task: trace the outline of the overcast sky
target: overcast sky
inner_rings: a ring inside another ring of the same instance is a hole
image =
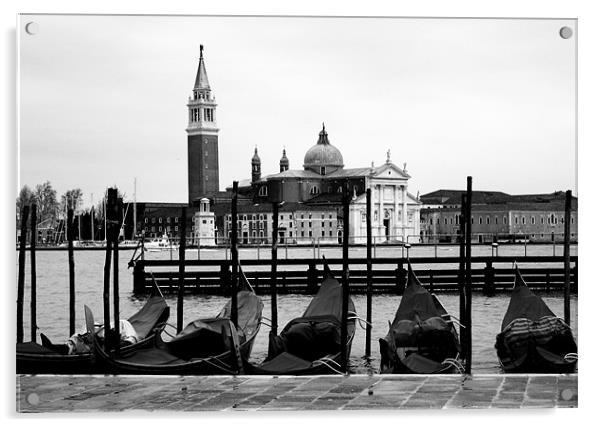
[[[565,25],[576,30],[574,20],[385,19],[83,16],[22,16],[19,32],[20,100],[20,187],[50,180],[60,194],[71,188],[82,188],[87,206],[93,193],[96,202],[107,186],[116,185],[131,199],[137,178],[137,201],[187,202],[187,101],[192,89],[198,63],[198,46],[202,43],[209,80],[218,105],[220,188],[224,188],[234,180],[250,178],[253,149],[257,145],[264,174],[276,173],[283,146],[294,169],[301,169],[305,152],[315,144],[324,121],[332,144],[342,152],[346,168],[384,164],[388,148],[395,164],[407,163],[411,193],[464,188],[467,175],[472,175],[475,189],[502,191],[515,194],[575,190],[575,72],[576,36],[563,40],[558,30]],[[38,24],[38,33],[28,36],[23,27],[32,20]]]

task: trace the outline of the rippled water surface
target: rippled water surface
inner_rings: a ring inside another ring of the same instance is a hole
[[[66,251],[40,251],[36,254],[37,262],[37,321],[39,329],[55,341],[62,342],[67,338],[69,325],[68,262]],[[477,373],[494,373],[499,371],[494,343],[509,301],[509,293],[501,293],[493,297],[486,297],[477,292],[473,296],[473,371]],[[76,300],[76,328],[84,328],[83,304],[89,305],[99,320],[102,316],[102,300],[104,251],[76,251],[75,256]],[[370,366],[377,371],[379,366],[379,356],[378,338],[384,336],[399,304],[400,295],[374,295],[373,302],[372,358]],[[122,318],[126,318],[135,313],[145,301],[132,295],[132,270],[126,267],[133,251],[124,249],[120,254],[120,289]],[[185,296],[184,307],[184,323],[200,317],[208,317],[216,315],[228,300],[222,296],[193,296]],[[307,295],[280,295],[278,299],[279,324],[281,328],[290,320],[301,315],[312,297]],[[366,346],[364,329],[358,327],[353,343],[350,362],[356,372],[366,372],[370,369],[363,358]],[[263,325],[254,344],[251,361],[260,362],[267,354],[269,328]],[[552,310],[559,316],[563,316],[563,298],[560,292],[540,294]],[[226,252],[222,249],[199,251],[190,249],[186,251],[186,259],[208,258],[221,260]],[[24,329],[26,340],[30,336],[29,307],[30,272],[28,259],[26,278],[24,313]],[[451,315],[459,317],[459,300],[457,294],[440,294],[440,299]],[[312,257],[317,248],[288,249],[287,257]],[[366,297],[362,295],[352,295],[359,317],[366,317]],[[520,245],[499,247],[499,255],[524,255],[524,247]],[[571,327],[577,340],[577,299],[575,295],[571,299]],[[552,255],[552,246],[528,246],[528,255]],[[416,247],[411,249],[411,256],[434,256],[434,247]],[[458,256],[457,246],[437,248],[437,256]],[[391,248],[377,248],[377,256],[399,256],[402,250]],[[177,253],[147,253],[147,259],[177,259]],[[175,324],[176,312],[176,296],[167,296],[172,312],[170,322]],[[243,249],[240,254],[242,258],[256,259],[258,255],[257,249]],[[473,255],[491,255],[491,247],[477,246],[473,248]],[[269,317],[271,312],[269,295],[263,295],[264,316]],[[319,254],[334,257],[340,256],[340,249],[322,249]],[[350,257],[361,257],[365,256],[365,249],[351,248]],[[259,258],[266,259],[270,258],[269,249],[259,250]],[[562,247],[556,246],[556,255],[562,255]],[[285,257],[285,249],[279,249],[279,256]]]

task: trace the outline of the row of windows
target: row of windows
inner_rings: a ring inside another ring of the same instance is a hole
[[[457,226],[459,223],[459,217],[457,214],[454,219],[445,217],[443,218],[444,222],[444,225],[452,225],[452,219]],[[547,224],[558,224],[558,216],[553,214],[552,214],[547,217]],[[519,223],[519,216],[515,214],[514,219],[514,223],[517,224]],[[536,222],[535,216],[531,216],[530,221],[533,226]],[[527,220],[526,216],[522,216],[521,219],[522,224],[526,224]],[[478,219],[478,224],[483,225],[483,218],[481,215]],[[544,216],[540,214],[540,220],[541,224],[545,224]],[[488,215],[485,219],[485,224],[489,225],[491,223]],[[494,215],[494,224],[498,224],[498,217]],[[560,215],[560,223],[564,225],[564,217]],[[502,217],[503,224],[507,224],[507,217]],[[438,217],[435,224],[440,225],[440,219]],[[430,225],[433,225],[433,218],[429,218]],[[475,219],[473,216],[471,219],[471,224],[474,224]],[[575,218],[571,217],[571,224],[574,224],[574,219]],[[376,214],[375,217],[376,220]]]
[[[191,109],[190,110],[190,121],[193,122],[197,122],[201,121],[200,119],[201,115],[201,111],[202,109],[203,117],[203,121],[209,122],[213,122],[214,120],[214,110],[210,108],[193,108]]]
[[[261,221],[268,220],[271,215],[264,214],[254,215],[240,214],[236,216],[238,220],[247,221],[249,220],[254,221],[258,220]],[[293,214],[284,215],[286,214],[280,214],[280,220],[284,220],[287,215],[289,220],[293,219]],[[229,213],[226,217],[226,221],[231,221],[231,216]],[[305,215],[301,213],[299,217],[301,220],[305,219]],[[334,214],[330,213],[332,214],[328,214],[328,219],[332,219]],[[310,212],[307,219],[312,220],[312,215]],[[326,218],[326,215],[322,213],[321,218],[322,220]]]
[[[179,221],[179,217],[174,217],[174,223],[178,223]],[[158,218],[158,223],[163,223],[163,218],[161,217]],[[171,217],[167,217],[166,220],[167,223],[171,223]],[[149,218],[145,217],[144,220],[145,224],[149,222]],[[156,218],[154,217],[151,218],[151,223],[155,223]]]
[[[164,231],[168,232],[172,231],[172,228],[170,226],[166,226]],[[164,229],[162,226],[158,226],[158,231],[163,233]],[[156,231],[155,226],[151,226],[150,229],[151,232],[155,232]],[[178,226],[174,226],[173,229],[173,231],[177,232],[178,230]],[[149,227],[144,227],[144,231],[147,232],[149,231]],[[194,226],[193,229],[194,231]]]

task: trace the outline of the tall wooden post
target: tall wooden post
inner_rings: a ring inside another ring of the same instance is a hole
[[[113,348],[118,354],[120,345],[120,329],[119,290],[119,237],[122,214],[122,200],[118,196],[118,192],[116,188],[109,189],[109,198],[113,198],[112,204],[113,210],[113,222],[111,228],[111,235],[113,242],[113,305],[114,327],[114,339]]]
[[[183,206],[181,211],[180,228],[179,258],[179,282],[177,302],[177,333],[181,332],[183,328],[183,303],[184,291],[185,269],[185,260],[186,238],[187,208]]]
[[[68,246],[68,258],[69,280],[69,332],[71,337],[75,332],[75,283],[74,260],[73,237],[73,216],[74,214],[73,209],[68,209],[67,216],[67,222],[66,226]]]
[[[272,202],[272,237],[271,260],[271,274],[270,281],[271,303],[271,334],[276,336],[278,332],[278,319],[277,296],[277,258],[278,236],[278,216],[279,206],[278,202]]]
[[[31,205],[31,239],[30,243],[31,273],[31,290],[30,313],[31,339],[32,342],[37,342],[37,332],[36,305],[37,295],[36,272],[36,253],[37,231],[37,206],[35,203]]]
[[[24,285],[25,275],[25,260],[26,254],[27,232],[27,221],[29,214],[29,206],[23,206],[21,213],[21,222],[19,242],[18,281],[17,306],[17,343],[22,343],[24,338],[23,323]]]
[[[464,192],[461,197],[461,212],[459,221],[460,223],[460,240],[459,255],[460,259],[459,272],[459,304],[460,324],[465,327],[460,327],[461,357],[462,360],[466,360],[466,352],[467,348],[465,323],[466,325],[466,280],[465,274],[466,264],[466,254],[465,250],[466,246],[466,195]]]
[[[103,303],[104,325],[104,349],[108,352],[111,346],[110,339],[110,282],[111,264],[112,242],[112,238],[109,238],[106,229],[112,227],[113,215],[113,207],[109,204],[114,201],[107,196],[107,200],[105,202],[105,236],[106,246],[104,272]],[[108,194],[110,194],[110,188]]]
[[[341,372],[348,373],[347,349],[348,327],[347,323],[349,307],[349,222],[349,184],[347,181],[344,186],[343,203],[343,256],[342,265],[343,269],[342,274],[342,302],[341,325]]]
[[[238,181],[233,181],[233,193],[231,205],[232,224],[231,235],[231,247],[232,269],[231,294],[231,320],[237,328],[238,325],[238,305],[237,296],[239,285],[239,265],[237,239],[238,241],[238,229],[237,208],[238,186]]]
[[[566,324],[570,326],[570,229],[572,194],[571,190],[566,191],[565,200],[564,229],[564,265],[565,275],[564,298],[564,317]]]
[[[372,320],[372,283],[373,279],[372,274],[372,215],[371,190],[369,187],[366,191],[366,219],[367,241],[366,251],[367,261],[367,302],[366,322],[367,320],[366,331],[365,357],[370,359],[371,353],[371,342]]]
[[[468,175],[467,180],[466,207],[466,281],[466,340],[467,344],[466,363],[466,373],[471,375],[472,355],[472,283],[471,260],[471,244],[472,216],[471,212],[472,192],[472,177]]]

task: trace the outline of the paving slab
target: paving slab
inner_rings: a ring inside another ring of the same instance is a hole
[[[136,411],[166,411],[170,412],[207,411],[239,411],[360,410],[490,408],[576,408],[578,404],[578,375],[512,375],[494,374],[469,376],[455,375],[374,375],[289,377],[285,376],[121,376],[17,375],[16,380],[16,412],[23,413],[111,412]]]

